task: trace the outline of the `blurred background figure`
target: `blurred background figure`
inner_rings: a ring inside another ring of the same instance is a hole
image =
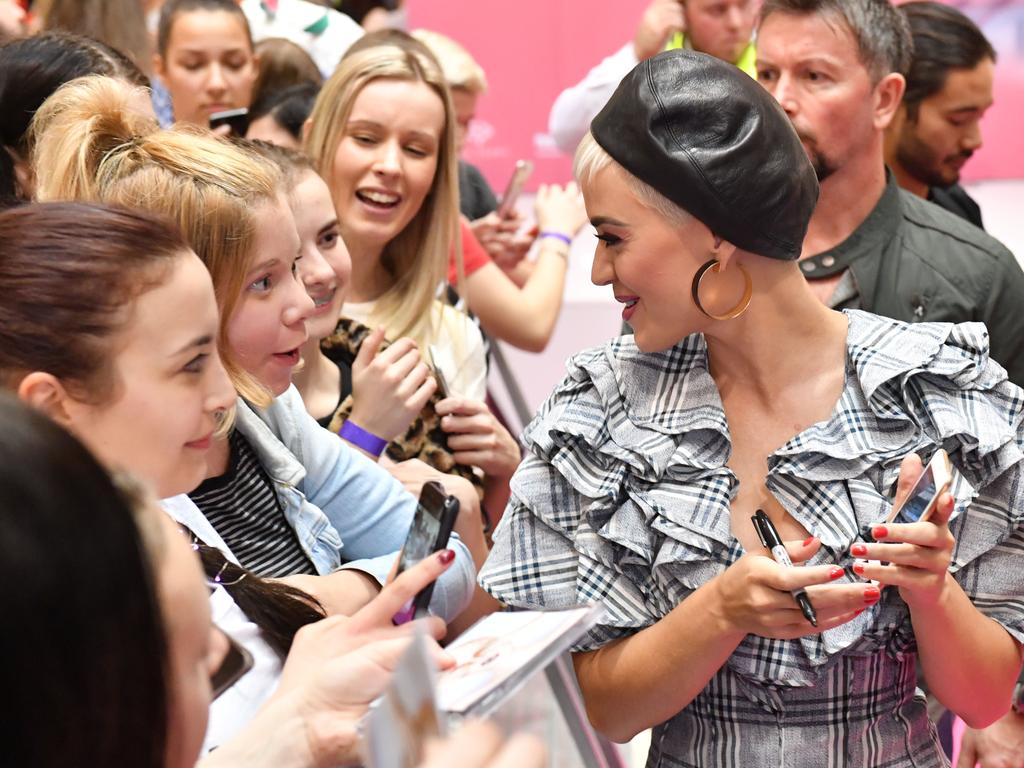
[[[899,6],[899,11],[907,18],[913,39],[913,53],[903,102],[886,131],[885,142],[886,162],[902,188],[933,202],[979,227],[983,226],[980,207],[959,184],[962,168],[982,145],[981,120],[993,103],[993,86],[996,52],[987,38],[973,21],[955,8],[939,2],[913,2]]]
[[[592,119],[607,101],[623,77],[638,63],[668,48],[685,48],[705,53],[735,64],[754,77],[755,51],[751,41],[758,4],[755,0],[653,0],[642,15],[632,41],[594,67],[579,83],[563,91],[552,106],[549,121],[549,130],[558,148],[571,154],[587,130]]]
[[[152,38],[147,30],[145,8],[141,0],[43,0],[34,4],[34,12],[38,17],[44,30],[62,30],[90,37],[103,43],[125,54],[145,73],[150,74],[152,59]],[[0,0],[1,9],[5,0]]]

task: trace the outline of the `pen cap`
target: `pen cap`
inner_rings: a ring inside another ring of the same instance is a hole
[[[772,549],[769,541],[770,537],[766,535],[761,517],[764,513],[758,510],[758,513],[752,516],[751,519],[757,534],[763,546],[768,549]]]

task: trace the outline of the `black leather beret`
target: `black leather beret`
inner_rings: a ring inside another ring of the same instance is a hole
[[[731,64],[703,54],[685,50],[670,50],[640,63],[622,81],[611,98],[590,125],[596,142],[621,166],[707,225],[714,233],[746,251],[778,259],[798,259],[808,223],[818,197],[818,180],[789,119],[773,97],[758,83]]]

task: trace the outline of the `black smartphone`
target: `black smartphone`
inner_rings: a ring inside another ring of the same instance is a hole
[[[454,497],[446,494],[442,485],[434,480],[423,485],[414,519],[402,550],[396,574],[400,574],[424,558],[445,548],[450,537],[459,509],[459,501]],[[410,607],[395,617],[395,624],[427,615],[427,610],[433,591],[433,582],[421,590],[414,598]]]
[[[217,670],[213,672],[210,678],[210,682],[213,700],[217,698],[234,684],[252,668],[254,662],[250,653],[229,635],[218,628],[214,630],[224,635],[228,644],[228,650]]]
[[[238,137],[244,137],[247,132],[249,124],[249,110],[245,108],[234,109],[211,113],[209,119],[209,128],[213,130],[223,125],[228,125],[231,130],[231,134]]]

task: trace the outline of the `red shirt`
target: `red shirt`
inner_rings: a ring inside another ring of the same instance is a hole
[[[464,271],[467,278],[475,272],[492,261],[489,255],[474,234],[467,221],[460,217],[460,233],[463,255]],[[454,251],[450,255],[448,273],[448,281],[452,286],[457,284],[457,273]]]

